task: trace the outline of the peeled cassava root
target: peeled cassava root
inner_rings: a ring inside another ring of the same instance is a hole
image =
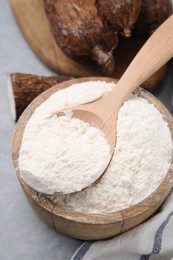
[[[113,53],[118,45],[118,37],[120,32],[126,37],[130,37],[132,28],[134,27],[139,28],[139,31],[143,32],[143,27],[147,30],[153,27],[157,27],[159,25],[172,13],[171,0],[86,0],[44,0],[45,10],[55,39],[58,45],[63,51],[66,54],[72,58],[82,62],[89,57],[97,62],[101,66],[102,70],[108,74],[114,73],[115,63]]]
[[[13,73],[8,76],[8,93],[10,108],[13,120],[17,121],[22,113],[29,104],[30,104],[32,100],[44,91],[57,84],[73,78],[69,76],[40,76],[28,74],[18,73]]]

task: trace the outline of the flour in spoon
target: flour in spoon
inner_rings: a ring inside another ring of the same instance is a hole
[[[60,96],[63,95],[63,92],[67,92],[64,97],[60,97],[61,101],[56,100],[56,93],[53,99],[54,109],[50,110],[51,105],[49,105],[49,100],[38,108],[26,126],[20,151],[19,160],[19,164],[21,176],[29,186],[38,191],[47,194],[51,194],[58,192],[66,194],[81,190],[91,185],[98,179],[109,162],[110,156],[109,145],[103,133],[98,129],[76,118],[73,118],[71,113],[66,113],[66,115],[60,117],[56,116],[50,117],[51,113],[63,107],[57,104],[64,103],[63,108],[66,106],[68,90],[60,91]],[[75,92],[71,97],[74,99],[77,105]],[[99,87],[101,83],[97,83],[97,87]],[[68,104],[73,106],[73,102]],[[43,111],[40,116],[40,110]],[[71,88],[75,90],[75,86]],[[43,117],[43,112],[46,115]],[[49,106],[49,113],[47,110]]]
[[[94,187],[89,188],[76,194],[70,195],[65,195],[56,197],[52,196],[50,198],[59,206],[65,208],[67,207],[75,211],[91,213],[107,213],[117,211],[133,205],[150,195],[158,186],[162,181],[170,167],[172,151],[172,147],[171,134],[167,124],[160,113],[155,106],[144,99],[133,94],[124,104],[120,109],[117,126],[117,139],[115,151],[111,162],[107,170],[99,183]],[[62,158],[49,156],[49,169],[42,166],[48,160],[44,149],[44,154],[38,146],[38,164],[33,169],[41,165],[43,172],[36,171],[36,175],[31,175],[31,168],[33,153],[33,148],[43,129],[47,128],[48,122],[56,127],[60,129],[61,125],[57,124],[57,119],[53,118],[49,121],[46,119],[50,114],[58,109],[90,102],[99,98],[111,90],[116,85],[105,82],[98,81],[76,84],[66,89],[57,92],[50,97],[41,105],[37,108],[26,126],[23,137],[19,158],[19,165],[21,176],[32,187],[33,182],[36,190],[39,190],[41,178],[44,172],[44,181],[46,184],[46,192],[51,185],[50,176],[56,164],[57,169],[62,163],[62,159],[68,160],[66,152]],[[71,165],[67,163],[63,163],[63,170],[64,175],[71,169]],[[49,131],[47,131],[45,137],[45,144],[50,145],[54,145],[48,141]],[[93,167],[93,160],[87,162],[90,169]],[[71,184],[75,187],[77,179],[73,179]],[[79,165],[76,170],[76,175],[78,176]],[[96,151],[90,151],[94,157]],[[100,150],[101,143],[97,143]],[[82,161],[87,159],[81,156]],[[103,164],[99,159],[98,164]],[[63,137],[64,133],[60,131]],[[62,186],[66,184],[62,182]]]

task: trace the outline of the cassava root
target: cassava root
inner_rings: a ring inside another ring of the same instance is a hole
[[[69,76],[40,76],[28,74],[18,73],[13,73],[8,75],[8,94],[10,106],[10,108],[13,120],[17,121],[22,113],[25,109],[32,101],[32,100],[44,91],[57,84],[73,78]]]

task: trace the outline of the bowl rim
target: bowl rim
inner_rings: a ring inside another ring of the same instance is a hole
[[[26,184],[20,176],[20,172],[18,164],[18,158],[24,130],[27,123],[36,108],[54,93],[60,90],[68,87],[75,83],[79,83],[89,81],[103,81],[116,83],[118,80],[113,78],[103,77],[84,77],[82,78],[72,79],[61,83],[56,85],[45,91],[35,98],[25,110],[22,114],[16,126],[13,134],[12,143],[12,158],[14,167],[16,171],[17,176],[21,184],[24,189],[35,201],[38,204],[46,210],[50,212],[54,215],[60,217],[70,220],[75,221],[82,223],[99,224],[107,224],[120,222],[124,222],[128,218],[136,217],[146,212],[151,210],[156,204],[164,201],[169,194],[172,188],[173,184],[173,152],[172,156],[169,169],[167,173],[162,181],[158,186],[149,196],[145,198],[141,201],[127,208],[113,212],[111,212],[100,214],[80,212],[69,209],[65,209],[62,207],[56,205],[41,193],[37,192]],[[138,95],[146,99],[148,102],[153,104],[160,112],[167,123],[171,133],[172,141],[173,143],[173,117],[164,105],[155,97],[147,91],[139,87],[137,91],[135,91]]]

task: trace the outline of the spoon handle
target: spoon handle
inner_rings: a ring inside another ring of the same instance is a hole
[[[112,101],[113,103],[115,98],[117,103],[117,94],[120,98],[119,99],[120,104],[117,105],[121,106],[123,101],[127,99],[127,98],[135,89],[164,65],[169,59],[173,57],[173,15],[171,15],[153,34],[147,41],[135,57],[119,81],[118,80],[117,86],[112,92]]]

